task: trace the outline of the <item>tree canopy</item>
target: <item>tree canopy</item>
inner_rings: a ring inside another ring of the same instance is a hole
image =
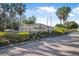
[[[66,6],[59,8],[58,9],[56,12],[56,14],[60,20],[61,24],[63,19],[63,24],[65,20],[66,21],[69,16],[68,14],[71,12],[71,8],[69,7],[64,7]]]

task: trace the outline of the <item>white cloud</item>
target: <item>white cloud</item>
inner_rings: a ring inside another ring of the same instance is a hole
[[[71,16],[76,16],[74,14],[70,13],[70,14],[67,15]]]
[[[37,11],[42,11],[51,12],[55,12],[57,10],[53,7],[49,7],[45,6],[47,7],[39,7],[38,6]]]
[[[79,7],[77,7],[73,9],[72,12],[79,14]]]
[[[45,17],[46,18],[42,17],[37,17],[36,23],[39,23],[47,25],[47,18]],[[52,26],[55,26],[58,22],[59,21],[56,22],[55,23],[53,19],[52,21]],[[48,19],[48,26],[51,26],[51,21],[52,20]]]
[[[75,22],[79,24],[79,20],[75,20]]]
[[[41,17],[37,17],[36,23],[41,23],[46,25],[47,21],[46,22],[46,18]]]

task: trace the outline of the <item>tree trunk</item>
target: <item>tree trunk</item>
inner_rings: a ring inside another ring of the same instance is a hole
[[[3,11],[4,17],[3,19],[4,23],[4,31],[6,28],[6,21],[5,10]]]
[[[10,28],[13,29],[13,16],[12,12],[13,14],[12,10],[12,8],[10,12],[8,12],[12,15],[10,15],[12,27]]]
[[[66,21],[67,20],[63,20],[63,25]]]
[[[19,26],[19,30],[20,30],[21,22],[21,16],[20,14]]]
[[[60,19],[60,24],[64,24],[62,22],[62,19]]]
[[[6,25],[5,18],[4,19],[4,31],[6,29]]]
[[[20,17],[20,25],[21,23],[21,15]]]
[[[67,18],[63,18],[63,25],[67,20]]]
[[[11,20],[12,28],[13,30],[13,16]]]

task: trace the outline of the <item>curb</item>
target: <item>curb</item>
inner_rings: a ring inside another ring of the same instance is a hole
[[[26,41],[28,42],[17,43],[18,44],[13,44],[6,46],[0,47],[0,51],[1,49],[10,48],[16,46],[24,45],[25,44],[32,43],[33,41]],[[38,41],[39,40],[34,40],[34,41]]]

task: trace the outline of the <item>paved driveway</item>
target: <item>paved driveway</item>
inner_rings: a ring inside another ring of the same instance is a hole
[[[78,33],[72,33],[70,34],[57,37],[51,37],[45,38],[40,41],[33,41],[29,43],[23,45],[11,47],[12,48],[1,49],[0,51],[0,55],[3,56],[70,56],[68,55],[73,56],[79,55],[79,38]]]

